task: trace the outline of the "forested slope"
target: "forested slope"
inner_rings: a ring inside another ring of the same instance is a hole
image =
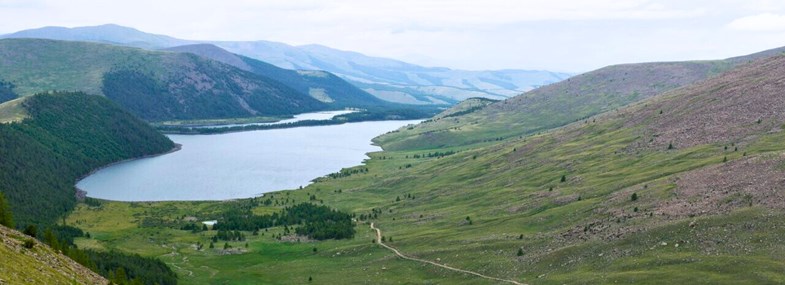
[[[25,99],[22,104],[29,114],[27,119],[16,123],[0,124],[0,191],[4,193],[12,206],[18,226],[51,223],[72,209],[75,203],[75,180],[92,170],[115,161],[160,153],[173,149],[174,145],[170,140],[105,98],[81,93],[54,93],[36,95]]]

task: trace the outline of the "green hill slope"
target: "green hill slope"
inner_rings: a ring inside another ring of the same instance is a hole
[[[24,234],[0,225],[0,255],[4,259],[0,264],[0,279],[3,284],[109,284],[107,280],[65,256],[57,252],[48,246]],[[24,246],[25,240],[32,242],[32,249]]]
[[[28,114],[29,118],[15,123],[0,124],[0,189],[10,201],[18,227],[30,224],[50,224],[76,204],[74,183],[76,179],[101,166],[120,160],[165,152],[172,149],[174,145],[170,140],[105,98],[81,93],[59,93],[37,95],[25,98],[21,102],[13,101],[0,105],[2,111],[4,105],[18,103]]]
[[[139,49],[101,44],[34,39],[2,39],[0,45],[0,79],[15,84],[14,92],[23,96],[51,90],[82,91],[92,94],[104,95],[143,119],[153,121],[182,119],[245,117],[257,115],[284,115],[324,109],[325,105],[307,95],[292,89],[277,81],[218,62],[204,59],[195,55],[182,53],[148,51]]]
[[[535,133],[558,127],[627,105],[679,87],[688,85],[721,73],[741,64],[783,53],[780,48],[750,55],[723,60],[650,63],[615,65],[578,75],[557,83],[551,84],[491,105],[484,109],[464,116],[432,121],[422,124],[411,130],[404,130],[394,135],[377,139],[387,149],[425,149],[441,147],[459,146],[511,138]]]

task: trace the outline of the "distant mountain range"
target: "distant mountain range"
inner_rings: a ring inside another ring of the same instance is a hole
[[[287,115],[305,112],[340,108],[323,102],[271,78],[239,69],[233,66],[189,53],[144,50],[136,48],[95,43],[36,39],[1,39],[0,44],[0,81],[9,82],[14,86],[12,90],[21,97],[54,90],[81,91],[105,96],[145,120],[152,121]],[[367,95],[372,100],[376,99]]]
[[[255,59],[231,53],[212,44],[192,44],[165,49],[170,51],[190,53],[228,64],[244,70],[276,80],[300,92],[332,106],[343,108],[349,107],[358,108],[378,107],[389,103],[373,96],[329,72],[319,71],[299,71],[281,68]]]
[[[494,99],[502,99],[516,95],[540,86],[560,81],[570,76],[570,74],[546,71],[524,70],[472,71],[457,70],[441,67],[425,67],[392,59],[367,56],[359,53],[334,49],[318,45],[293,46],[281,43],[266,41],[196,41],[179,39],[168,36],[147,33],[131,28],[109,24],[99,26],[71,28],[57,27],[47,27],[22,31],[0,36],[0,38],[39,38],[78,41],[88,41],[130,46],[148,49],[162,49],[204,43],[210,43],[234,53],[266,62],[282,68],[302,70],[322,70],[331,72],[350,81],[361,89],[387,101],[411,104],[435,104],[454,103],[470,97],[482,97]]]

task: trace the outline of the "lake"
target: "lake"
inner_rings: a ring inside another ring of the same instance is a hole
[[[375,121],[336,125],[253,131],[210,135],[169,135],[170,139],[182,145],[182,150],[160,156],[124,162],[102,169],[78,182],[77,187],[87,192],[88,197],[122,201],[210,200],[218,200],[253,197],[267,192],[295,188],[309,184],[312,179],[336,172],[343,168],[359,165],[367,157],[365,153],[382,150],[371,144],[371,139],[382,134],[419,121]]]

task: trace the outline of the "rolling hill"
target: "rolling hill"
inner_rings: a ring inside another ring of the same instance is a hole
[[[457,70],[441,67],[425,67],[387,58],[373,57],[354,52],[338,50],[318,45],[292,46],[281,43],[266,41],[235,42],[229,41],[193,41],[146,33],[130,28],[110,24],[97,26],[72,28],[49,27],[27,30],[0,36],[0,38],[42,38],[62,40],[100,42],[152,49],[159,49],[192,44],[211,43],[231,52],[273,64],[281,68],[303,70],[324,70],[338,75],[381,99],[394,102],[412,104],[436,104],[453,103],[472,97],[485,97],[493,99],[504,99],[543,85],[560,81],[570,76],[570,74],[546,71],[528,70],[511,70],[477,71]]]
[[[387,105],[394,105],[386,101],[381,100],[328,72],[322,71],[298,71],[285,69],[251,58],[231,53],[211,44],[195,44],[168,48],[164,50],[190,53],[225,63],[236,67],[280,82],[302,93],[310,96],[332,107],[343,108],[349,107],[356,108],[381,107]]]
[[[15,86],[13,91],[22,96],[53,90],[81,91],[103,95],[145,120],[153,121],[185,119],[224,118],[269,115],[285,115],[325,109],[329,106],[275,80],[222,63],[186,53],[153,51],[103,44],[35,39],[2,39],[0,46],[0,81],[10,82]]]
[[[576,121],[585,120],[594,115],[614,110],[634,102],[640,101],[676,88],[689,85],[724,72],[745,63],[783,53],[781,48],[750,55],[723,60],[649,63],[614,65],[578,75],[560,82],[544,86],[515,97],[489,105],[485,108],[461,116],[431,120],[416,127],[378,140],[388,149],[425,149],[443,147],[462,146],[512,138],[539,132],[562,126]]]

